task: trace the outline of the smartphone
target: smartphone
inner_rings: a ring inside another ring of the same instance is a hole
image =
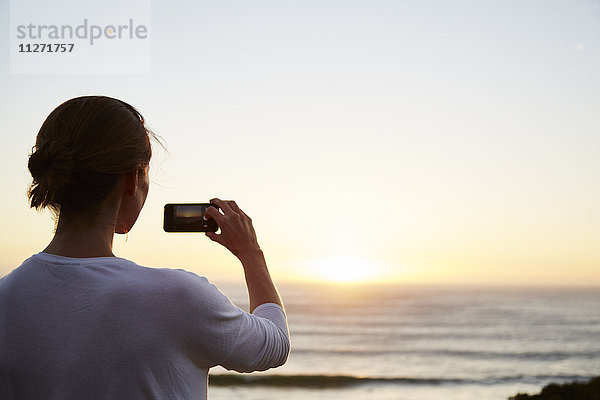
[[[218,208],[217,206],[209,203],[169,203],[164,206],[164,222],[163,227],[165,232],[216,232],[219,227],[214,219],[205,217],[205,213],[208,207],[213,207]]]

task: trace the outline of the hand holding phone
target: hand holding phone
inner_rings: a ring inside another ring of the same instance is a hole
[[[237,205],[235,201],[225,201],[215,198],[210,200],[210,204],[217,206],[219,208],[209,207],[206,211],[206,216],[211,219],[216,221],[221,230],[220,234],[213,232],[207,232],[206,234],[210,239],[219,243],[231,251],[237,258],[241,260],[245,257],[252,256],[261,251],[253,225],[251,218],[242,211]]]

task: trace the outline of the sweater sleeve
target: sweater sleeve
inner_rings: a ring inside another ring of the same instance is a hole
[[[237,336],[231,347],[231,353],[219,364],[225,368],[241,372],[261,371],[283,365],[287,360],[290,350],[289,334],[286,320],[286,316],[282,307],[274,303],[266,303],[258,306],[252,314],[243,312]]]
[[[290,343],[286,315],[282,307],[273,303],[260,304],[252,313],[246,312],[233,304],[216,286],[208,282],[205,278],[189,273],[195,277],[189,276],[180,299],[186,306],[178,308],[183,311],[180,319],[182,327],[187,333],[187,342],[192,342],[192,349],[197,354],[195,358],[208,367],[219,365],[227,369],[242,372],[262,371],[283,365],[287,360],[290,350]]]

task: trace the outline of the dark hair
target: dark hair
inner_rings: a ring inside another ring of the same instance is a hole
[[[150,137],[157,139],[156,135],[147,128],[143,116],[132,106],[120,100],[104,96],[83,96],[68,100],[54,109],[46,119],[38,132],[35,145],[29,157],[28,167],[34,180],[27,193],[32,208],[41,209],[48,206],[57,216],[61,209],[76,212],[95,210],[116,185],[121,174],[137,170],[148,165],[152,155]]]

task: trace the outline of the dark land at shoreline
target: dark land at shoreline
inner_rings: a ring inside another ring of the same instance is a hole
[[[600,376],[585,382],[573,382],[562,384],[551,383],[551,384],[545,386],[539,394],[532,395],[520,393],[509,398],[509,400],[600,400]]]

